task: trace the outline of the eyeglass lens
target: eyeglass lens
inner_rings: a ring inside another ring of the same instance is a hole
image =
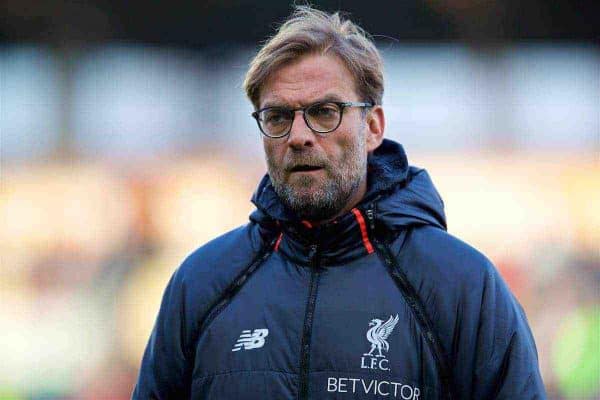
[[[325,133],[336,129],[341,121],[341,110],[338,104],[332,103],[317,103],[306,108],[304,116],[305,120],[311,129],[318,132]],[[285,135],[290,128],[294,118],[294,111],[283,108],[274,108],[265,110],[259,113],[259,120],[263,131],[270,136],[278,136]]]

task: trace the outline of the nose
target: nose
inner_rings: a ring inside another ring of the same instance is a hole
[[[292,126],[288,138],[288,145],[294,149],[299,150],[305,147],[311,147],[314,145],[315,135],[312,131],[307,125],[304,119],[302,111],[298,110],[294,113],[294,118],[292,122]]]

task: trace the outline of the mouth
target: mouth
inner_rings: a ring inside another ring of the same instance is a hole
[[[309,165],[296,165],[290,169],[290,172],[310,172],[317,171],[323,169],[323,168],[319,166]]]

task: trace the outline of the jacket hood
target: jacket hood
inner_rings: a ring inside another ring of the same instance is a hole
[[[445,230],[446,224],[443,202],[426,171],[409,165],[406,154],[401,144],[385,138],[381,144],[368,158],[367,193],[357,207],[364,210],[374,205],[376,209],[376,217],[378,222],[393,230],[397,230],[412,225],[432,225]],[[251,200],[258,209],[251,214],[250,219],[262,225],[283,224],[290,224],[303,226],[299,218],[281,202],[272,185],[269,176],[265,174]],[[348,213],[332,223],[337,225],[345,219],[353,219],[353,213]],[[318,227],[326,230],[331,222]]]

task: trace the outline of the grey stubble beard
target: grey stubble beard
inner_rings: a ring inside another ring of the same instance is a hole
[[[285,206],[295,213],[299,218],[314,221],[328,220],[341,212],[360,185],[366,174],[367,155],[365,149],[366,145],[363,140],[358,140],[353,147],[347,150],[342,161],[342,165],[337,168],[327,165],[325,169],[325,180],[321,187],[312,189],[309,187],[316,184],[316,178],[309,176],[302,176],[297,178],[294,186],[287,184],[284,180],[284,171],[276,167],[272,159],[267,154],[267,164],[271,182],[275,191]]]

